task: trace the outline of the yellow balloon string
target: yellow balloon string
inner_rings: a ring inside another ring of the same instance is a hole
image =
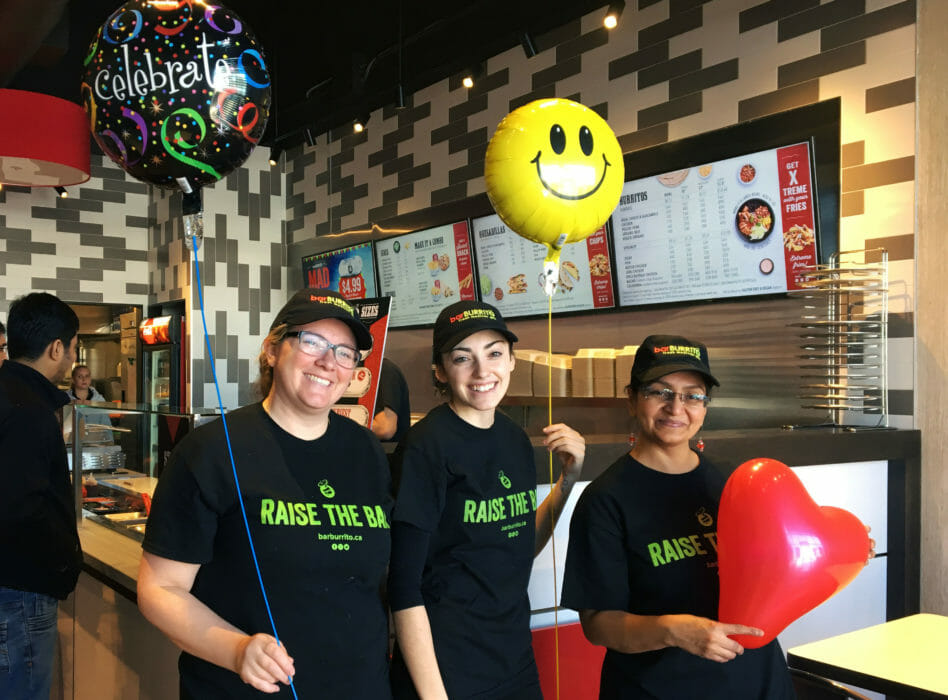
[[[556,518],[552,500],[552,494],[555,486],[553,476],[553,460],[552,451],[548,451],[550,490],[551,542],[553,565],[553,601],[554,623],[554,665],[555,687],[555,699],[559,700],[560,694],[559,668],[558,628],[557,574],[555,536]],[[552,295],[548,295],[548,425],[552,425]]]

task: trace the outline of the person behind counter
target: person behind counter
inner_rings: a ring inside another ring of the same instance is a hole
[[[494,306],[464,300],[444,308],[436,320],[433,336],[433,368],[436,385],[449,399],[409,429],[395,459],[400,482],[394,515],[389,590],[397,641],[391,672],[395,698],[459,698],[538,700],[542,698],[532,646],[527,589],[533,559],[551,536],[553,524],[582,468],[586,441],[575,431],[561,423],[544,428],[544,445],[559,455],[563,467],[559,480],[538,509],[536,502],[536,473],[532,444],[522,429],[496,409],[506,392],[514,365],[512,346],[517,339]]]
[[[410,426],[410,402],[408,385],[403,374],[397,364],[387,358],[383,358],[380,369],[380,373],[376,404],[377,411],[372,423],[371,430],[382,442],[399,442]]]
[[[0,518],[0,698],[24,700],[49,699],[57,637],[58,600],[64,600],[74,590],[82,563],[82,554],[77,532],[76,513],[66,454],[57,413],[67,401],[64,393],[56,387],[75,360],[79,319],[70,307],[52,294],[32,293],[14,300],[8,314],[10,358],[0,368]]]
[[[274,638],[259,587],[239,506],[222,421],[214,421],[191,432],[174,450],[156,489],[147,526],[138,581],[138,599],[143,615],[184,650],[179,662],[181,698],[254,698],[261,692],[291,696],[288,680],[292,678],[297,696],[375,700],[390,697],[388,674],[388,619],[381,594],[390,551],[391,480],[387,460],[378,441],[366,429],[330,410],[345,390],[363,351],[372,348],[372,337],[348,302],[335,291],[303,288],[276,315],[259,357],[261,402],[227,413],[227,424],[244,504],[280,643]]]
[[[92,378],[91,371],[87,365],[83,364],[79,364],[72,368],[71,378],[72,377],[71,386],[66,392],[71,402],[105,402],[104,398],[92,385]]]
[[[761,629],[716,621],[719,587],[714,539],[719,501],[726,479],[711,463],[688,446],[705,419],[711,388],[720,384],[711,373],[706,346],[679,336],[655,335],[645,338],[636,354],[627,391],[636,428],[634,447],[598,477],[583,492],[572,516],[561,604],[579,612],[584,634],[591,643],[607,647],[601,672],[600,699],[633,697],[778,700],[795,698],[784,657],[776,640],[759,649],[745,650],[727,635],[737,634],[763,635]],[[667,559],[653,544],[694,533],[693,546],[684,558]]]

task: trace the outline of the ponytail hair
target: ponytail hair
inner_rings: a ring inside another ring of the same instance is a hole
[[[276,326],[270,330],[263,343],[258,358],[259,375],[257,380],[254,385],[255,392],[260,399],[264,399],[269,395],[273,382],[273,367],[270,366],[267,351],[268,346],[274,346],[278,345],[285,339],[288,326],[284,323]]]

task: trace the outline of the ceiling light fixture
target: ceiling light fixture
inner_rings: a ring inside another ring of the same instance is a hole
[[[90,178],[90,144],[88,119],[83,108],[74,102],[39,93],[13,89],[0,89],[0,180],[7,184],[27,187],[72,185],[84,182]]]
[[[527,30],[520,33],[520,42],[527,59],[534,57],[538,52],[532,36]]]
[[[58,194],[60,198],[66,198],[68,197],[68,193],[66,189],[64,187],[60,186],[55,186],[54,188],[55,190]]]
[[[603,20],[603,24],[606,29],[613,29],[617,26],[619,17],[620,17],[625,6],[625,2],[622,0],[617,0],[616,2],[612,2],[608,7],[607,12]]]
[[[270,151],[269,162],[270,166],[274,167],[278,165],[283,152],[282,148],[277,146],[273,146]]]
[[[480,62],[468,68],[462,75],[462,85],[467,89],[473,88],[475,81],[483,75],[484,69],[484,64]]]
[[[360,133],[364,131],[366,125],[370,118],[370,113],[364,112],[354,121],[353,125],[353,129],[355,133]]]

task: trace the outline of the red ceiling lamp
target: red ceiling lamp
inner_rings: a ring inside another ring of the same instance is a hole
[[[82,107],[75,103],[59,98],[39,93],[10,89],[0,89],[0,183],[28,187],[61,187],[85,182],[90,176],[90,140],[87,116]]]

